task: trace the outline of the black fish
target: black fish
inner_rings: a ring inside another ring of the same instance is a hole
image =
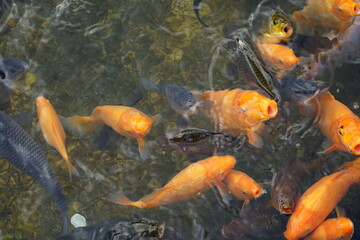
[[[274,84],[277,80],[273,74],[266,68],[266,65],[259,51],[255,45],[246,29],[238,29],[231,34],[233,40],[236,40],[230,46],[233,55],[234,55],[239,75],[243,77],[246,82],[251,83],[255,83],[261,88],[273,99],[280,102],[280,95],[277,89],[274,88]]]
[[[316,96],[319,92],[319,88],[314,82],[310,81],[306,81],[295,77],[287,76],[280,80],[281,81],[276,81],[275,85],[279,91],[283,100],[285,101],[296,102],[305,102],[311,99]]]
[[[57,238],[57,240],[95,240],[136,239],[158,239],[162,237],[164,232],[164,228],[162,224],[151,222],[145,219],[126,219],[116,218],[86,227],[80,227],[73,230],[70,234]]]
[[[46,189],[54,199],[57,206],[60,210],[62,214],[63,220],[62,228],[63,234],[67,233],[68,227],[68,223],[67,212],[68,210],[65,197],[62,192],[61,187],[51,170],[47,160],[43,151],[30,135],[11,118],[4,113],[0,111],[0,155],[26,174],[30,176]]]
[[[209,27],[205,22],[204,23],[200,17],[199,10],[199,6],[201,2],[201,0],[194,0],[193,3],[193,8],[196,16],[198,20],[204,27],[209,28]]]
[[[24,73],[28,66],[28,64],[27,63],[17,59],[9,58],[2,58],[4,59],[0,59],[0,110],[4,110],[10,106],[10,102],[11,88],[13,88],[14,82]]]
[[[187,155],[196,154],[214,155],[219,154],[230,148],[234,148],[241,145],[241,139],[228,135],[219,132],[215,132],[203,129],[195,128],[189,128],[185,129],[173,129],[166,132],[165,136],[161,136],[157,137],[156,142],[162,147],[182,152]]]

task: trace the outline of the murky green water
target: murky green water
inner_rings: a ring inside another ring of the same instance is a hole
[[[164,120],[150,132],[148,139],[153,139],[166,130],[175,127],[177,115],[169,106],[162,96],[155,94],[145,94],[139,97],[136,90],[140,88],[139,77],[146,77],[154,81],[164,80],[168,83],[185,87],[191,90],[225,89],[238,87],[247,88],[244,82],[225,75],[225,65],[228,60],[228,55],[222,44],[222,26],[227,23],[246,24],[248,17],[259,1],[203,1],[202,15],[207,24],[215,27],[210,30],[202,28],[194,16],[191,0],[106,1],[96,0],[33,1],[16,1],[18,11],[4,17],[9,30],[1,32],[0,51],[2,57],[12,57],[25,60],[31,64],[27,72],[18,81],[12,99],[12,108],[6,112],[10,115],[20,112],[32,112],[36,115],[35,98],[42,94],[49,99],[59,114],[64,116],[89,115],[95,106],[107,104],[133,105],[138,109],[151,116],[160,113]],[[153,209],[141,209],[113,204],[104,198],[113,191],[122,191],[132,199],[137,199],[164,185],[177,173],[190,163],[185,156],[177,152],[155,148],[150,159],[146,161],[140,159],[135,139],[114,135],[110,135],[106,150],[98,150],[98,132],[80,137],[72,133],[67,133],[67,146],[70,159],[81,172],[81,176],[70,179],[65,163],[55,149],[47,145],[40,132],[36,130],[36,117],[31,128],[27,129],[46,152],[51,166],[61,184],[69,206],[69,217],[77,212],[86,217],[88,225],[115,217],[132,218],[135,214],[165,225],[165,239],[176,239],[171,234],[176,231],[178,239],[222,239],[221,228],[237,217],[242,205],[242,201],[233,201],[231,206],[225,206],[215,188],[194,200]],[[61,231],[61,216],[52,199],[38,184],[5,161],[1,159],[0,188],[0,239],[55,239]],[[271,168],[278,169],[295,154],[306,159],[313,159],[322,150],[325,139],[317,128],[311,128],[304,138],[294,135],[291,144],[286,145],[282,139],[287,127],[281,117],[268,122],[269,133],[265,138],[265,147],[260,150],[245,147],[236,152],[231,152],[237,159],[236,169],[243,170],[259,182],[270,182],[272,178]],[[336,71],[335,82],[331,89],[335,97],[351,108],[359,116],[360,110],[352,107],[359,102],[359,83],[360,73],[358,65],[346,65]],[[355,159],[353,155],[337,152],[329,161],[329,165],[312,179],[303,179],[305,188],[325,173],[331,172],[343,162]],[[358,229],[360,221],[356,216],[360,210],[356,200],[360,195],[359,189],[353,187],[341,206],[352,211],[351,218]],[[194,126],[211,128],[211,124],[202,114],[192,117]],[[306,119],[298,114],[296,107],[291,106],[290,122],[294,124],[302,124]],[[287,1],[281,1],[281,6],[289,12],[297,8]]]

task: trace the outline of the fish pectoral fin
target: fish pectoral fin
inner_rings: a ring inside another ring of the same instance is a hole
[[[335,209],[336,215],[338,218],[345,217],[346,217],[346,214],[345,209],[339,206],[336,206]]]
[[[153,141],[148,142],[148,143],[142,138],[137,138],[138,146],[138,148],[141,158],[144,160],[148,159],[150,157],[152,150],[155,145],[155,142]]]
[[[232,195],[231,195],[229,190],[226,185],[222,182],[220,181],[216,181],[215,184],[216,188],[218,189],[219,193],[220,194],[222,198],[224,203],[228,205],[229,205],[231,200],[232,200]]]
[[[262,137],[257,133],[252,131],[247,131],[247,135],[249,140],[249,143],[253,146],[257,148],[262,148],[264,144],[263,141]]]
[[[323,151],[316,153],[319,154],[327,154],[337,150],[338,149],[337,144],[334,144],[332,145],[328,148]]]
[[[159,124],[162,119],[162,118],[161,114],[157,114],[149,118],[152,120],[153,123],[153,126],[157,126]]]

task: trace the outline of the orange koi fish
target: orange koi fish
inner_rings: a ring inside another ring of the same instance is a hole
[[[121,135],[134,138],[137,140],[140,154],[142,158],[146,159],[148,154],[145,146],[145,142],[144,138],[149,132],[153,124],[156,120],[158,116],[149,117],[140,111],[134,108],[125,106],[116,106],[106,105],[96,107],[88,117],[76,116],[64,119],[62,121],[65,127],[73,131],[77,131],[81,134],[83,134],[96,129],[104,125],[111,127],[114,131]]]
[[[128,205],[140,208],[151,208],[173,203],[178,202],[182,202],[193,198],[206,191],[224,179],[229,172],[235,165],[236,159],[231,156],[215,156],[208,158],[189,165],[179,173],[169,182],[162,188],[156,190],[152,193],[143,197],[137,201],[132,201],[123,195],[121,194],[112,194],[107,198],[113,202],[124,205]]]
[[[335,30],[339,30],[341,32],[351,25],[351,17],[360,15],[360,4],[354,0],[308,0],[307,5],[301,11],[296,11],[292,14],[292,18],[296,21],[299,27],[303,24],[309,25],[313,27],[316,25],[320,25],[327,28]]]
[[[285,46],[279,44],[269,43],[259,43],[257,45],[261,53],[264,57],[269,65],[276,71],[285,72],[290,70],[299,62],[299,58],[296,57],[292,49],[289,48]]]
[[[267,98],[255,91],[236,89],[231,90],[215,91],[206,91],[200,96],[201,100],[208,100],[213,103],[200,109],[214,122],[214,124],[218,129],[236,137],[241,135],[245,131],[249,139],[249,143],[257,147],[261,147],[262,143],[261,138],[257,135],[257,131],[262,129],[264,122],[265,121],[276,116],[278,112],[277,103],[273,100]]]
[[[322,178],[308,189],[299,199],[296,204],[295,210],[289,219],[287,224],[286,231],[283,233],[288,240],[296,240],[305,236],[311,232],[321,224],[342,198],[347,192],[350,186],[360,182],[360,169],[354,168],[348,168],[324,177]]]
[[[65,146],[65,142],[66,136],[63,127],[55,110],[49,101],[44,96],[39,96],[36,100],[37,112],[39,120],[40,127],[42,131],[44,137],[47,143],[54,147],[60,154],[65,161],[68,167],[70,176],[73,174],[78,175],[79,174],[75,167],[70,163],[67,151]]]
[[[350,240],[354,232],[354,226],[352,222],[349,218],[343,217],[339,217],[341,218],[336,218],[328,219],[325,221],[313,231],[310,235],[305,238],[305,240]]]
[[[347,152],[351,151],[354,155],[360,155],[360,118],[353,113],[347,106],[336,100],[330,92],[325,92],[325,93],[317,95],[314,99],[310,100],[309,105],[313,112],[305,110],[305,115],[316,115],[315,123],[320,129],[323,134],[331,140],[332,145],[323,152],[340,151]]]
[[[254,179],[247,175],[247,174],[240,171],[235,170],[231,170],[224,180],[226,187],[230,190],[231,194],[232,194],[238,198],[244,200],[249,200],[253,198],[257,198],[265,192],[258,183],[256,183]]]

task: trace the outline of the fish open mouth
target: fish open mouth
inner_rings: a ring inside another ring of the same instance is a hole
[[[268,117],[273,118],[271,117],[275,117],[278,111],[277,106],[275,102],[271,102],[268,106],[267,109],[267,113]]]
[[[355,145],[352,149],[352,152],[356,155],[360,155],[360,144]]]
[[[355,7],[354,5],[354,14],[356,15],[360,15],[360,8],[357,4]]]

